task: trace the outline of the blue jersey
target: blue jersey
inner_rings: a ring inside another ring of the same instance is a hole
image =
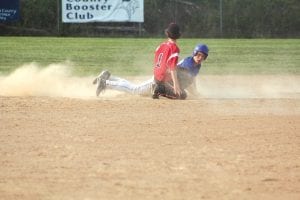
[[[196,64],[194,61],[193,57],[188,57],[180,61],[177,65],[178,68],[187,70],[191,76],[195,77],[196,76],[197,76],[201,67],[201,64]]]

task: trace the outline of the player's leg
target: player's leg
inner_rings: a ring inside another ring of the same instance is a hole
[[[97,87],[96,94],[97,96],[103,91],[107,88],[120,91],[125,92],[132,94],[145,95],[149,95],[151,94],[151,90],[154,83],[154,79],[152,78],[140,84],[135,84],[123,78],[115,76],[113,76],[107,71],[103,71],[94,79],[93,84],[97,83]]]
[[[185,91],[183,89],[182,92],[180,95],[174,93],[174,89],[172,85],[173,84],[171,84],[167,82],[160,82],[156,81],[156,86],[154,92],[152,96],[153,99],[158,99],[160,95],[161,96],[171,99],[186,99],[187,95]]]
[[[144,95],[151,94],[151,88],[153,83],[153,79],[150,79],[140,84],[134,84],[131,82],[125,79],[118,77],[113,77],[113,78],[106,81],[106,87],[110,89],[126,92],[132,94]]]

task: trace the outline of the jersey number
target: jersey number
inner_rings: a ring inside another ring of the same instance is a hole
[[[159,68],[160,67],[163,56],[163,53],[161,53],[158,55],[158,59],[156,64],[156,68]]]

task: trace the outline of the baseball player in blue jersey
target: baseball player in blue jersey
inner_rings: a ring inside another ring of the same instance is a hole
[[[205,61],[208,56],[209,50],[207,45],[203,44],[198,44],[193,51],[192,56],[187,57],[182,60],[178,63],[176,69],[177,71],[177,75],[180,87],[183,93],[179,96],[174,93],[172,86],[172,82],[168,83],[162,87],[157,87],[153,77],[150,79],[140,84],[135,84],[125,79],[118,77],[114,77],[107,71],[103,71],[98,75],[92,83],[97,84],[97,88],[96,93],[97,96],[106,89],[111,89],[126,92],[131,94],[146,95],[152,95],[152,98],[157,99],[161,96],[171,99],[186,99],[187,95],[186,90],[193,95],[197,95],[196,81],[196,77],[199,73],[200,68],[203,61]]]
[[[193,56],[187,57],[180,61],[177,65],[177,74],[179,82],[179,84],[182,90],[188,89],[189,92],[195,95],[197,95],[196,81],[196,78],[199,73],[201,67],[202,62],[205,61],[208,56],[208,54],[209,50],[207,45],[203,44],[198,44],[194,49],[192,55]]]

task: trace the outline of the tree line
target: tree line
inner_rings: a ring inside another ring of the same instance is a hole
[[[181,27],[184,37],[238,38],[260,38],[258,37],[270,38],[274,37],[285,38],[290,37],[295,38],[299,38],[300,34],[300,0],[144,0],[144,23],[140,24],[134,23],[106,23],[102,22],[78,24],[61,23],[61,12],[60,8],[61,0],[20,0],[20,20],[16,22],[12,22],[0,23],[0,35],[36,35],[59,36],[129,36],[158,37],[163,36],[163,31],[169,22],[177,22]]]

